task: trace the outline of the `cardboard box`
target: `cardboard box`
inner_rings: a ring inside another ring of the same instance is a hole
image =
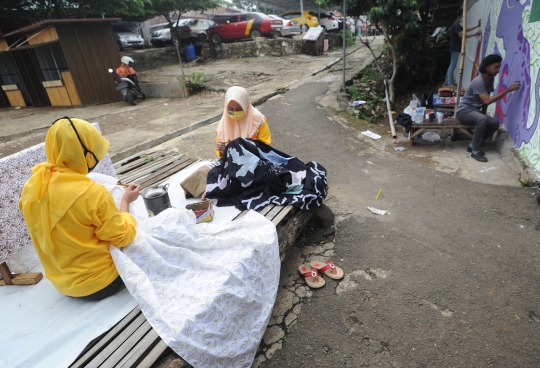
[[[436,94],[434,94],[433,97],[433,104],[434,106],[449,105],[455,105],[456,101],[456,97],[441,97]]]
[[[213,207],[211,201],[207,200],[206,201],[194,203],[192,204],[186,205],[186,209],[191,210],[195,213],[196,219],[196,223],[208,222],[212,221],[213,217]]]

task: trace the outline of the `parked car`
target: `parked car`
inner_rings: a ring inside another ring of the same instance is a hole
[[[113,23],[112,25],[114,34],[120,51],[127,47],[135,47],[140,49],[144,48],[144,40],[139,33],[138,34],[135,30],[123,25],[118,25]]]
[[[172,41],[170,33],[170,28],[166,27],[168,28],[164,28],[157,30],[155,30],[151,33],[150,42],[153,46],[158,47],[164,46],[167,45],[172,45]]]
[[[280,32],[283,25],[282,21],[270,18],[270,17],[262,13],[257,13],[243,13],[230,17],[226,24],[219,25],[207,29],[206,32],[208,36],[214,44],[219,44],[225,40],[237,40],[250,37],[252,38],[275,35],[278,32]]]
[[[187,19],[179,21],[182,26],[188,26],[191,30],[191,36],[190,41],[203,43],[207,41],[207,37],[206,30],[217,25],[216,23],[210,20],[204,19]]]
[[[349,17],[346,18],[347,29],[354,33],[355,33],[355,23],[353,19]],[[339,29],[342,30],[343,30],[343,17],[339,17],[338,19],[337,17],[339,24]]]
[[[292,36],[297,35],[301,34],[301,30],[298,22],[293,20],[287,20],[276,15],[268,15],[270,18],[282,21],[283,26],[282,24],[281,30],[275,34],[279,37],[294,37]]]
[[[319,25],[319,21],[316,14],[312,11],[304,10],[305,25],[303,24],[302,19],[302,14],[299,10],[297,11],[293,11],[285,12],[279,16],[287,20],[293,20],[298,22],[303,32],[306,32],[309,28],[314,27]]]
[[[187,21],[191,21],[191,18],[186,20],[182,20],[181,19],[177,29],[176,21],[172,26],[174,31],[178,31],[181,44],[186,44],[192,42],[197,42],[198,38],[198,34],[190,26],[186,25]],[[168,45],[173,45],[173,37],[171,37],[171,30],[167,25],[166,28],[156,30],[151,33],[150,42],[156,47]],[[201,42],[206,42],[206,34],[204,34],[204,41],[201,36]],[[214,22],[208,21],[212,23]]]
[[[333,13],[329,12],[321,11],[320,14],[319,22],[322,27],[328,32],[337,31],[339,30],[339,23],[337,18]]]

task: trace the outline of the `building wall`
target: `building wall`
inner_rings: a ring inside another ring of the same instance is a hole
[[[56,28],[58,33],[64,54],[82,105],[90,105],[121,100],[121,94],[116,90],[113,76],[108,73],[108,68],[115,69],[120,65],[120,57],[110,23],[77,23],[63,25],[59,24]]]
[[[479,63],[486,56],[493,53],[500,54],[503,58],[500,72],[495,81],[495,94],[501,92],[516,81],[521,81],[521,89],[507,95],[496,103],[489,106],[488,114],[496,117],[507,129],[516,146],[533,167],[540,170],[540,130],[538,126],[540,110],[540,47],[538,43],[540,36],[540,0],[469,0],[467,18],[467,27],[476,26],[479,18],[482,22],[482,37],[478,38],[474,37],[467,39],[466,60],[463,81],[465,88],[476,75]]]

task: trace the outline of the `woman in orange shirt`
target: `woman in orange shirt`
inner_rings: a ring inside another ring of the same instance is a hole
[[[216,156],[223,157],[228,143],[238,138],[248,138],[261,141],[267,145],[271,145],[272,141],[269,127],[265,117],[259,110],[252,106],[247,90],[238,86],[233,86],[228,89],[225,96],[223,115],[216,131]]]

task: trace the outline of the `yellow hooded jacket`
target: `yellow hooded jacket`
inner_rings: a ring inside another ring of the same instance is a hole
[[[74,297],[80,297],[92,294],[104,288],[117,278],[118,274],[109,251],[109,244],[121,247],[129,245],[136,236],[136,220],[129,213],[121,213],[116,206],[112,197],[107,190],[87,177],[88,169],[96,164],[94,157],[88,152],[85,157],[83,148],[68,119],[61,119],[54,123],[47,133],[45,147],[48,162],[40,163],[31,169],[33,174],[24,186],[19,203],[31,238],[43,265],[46,276],[62,294]],[[94,126],[83,120],[71,118],[84,145],[100,160],[107,154],[109,143]]]

